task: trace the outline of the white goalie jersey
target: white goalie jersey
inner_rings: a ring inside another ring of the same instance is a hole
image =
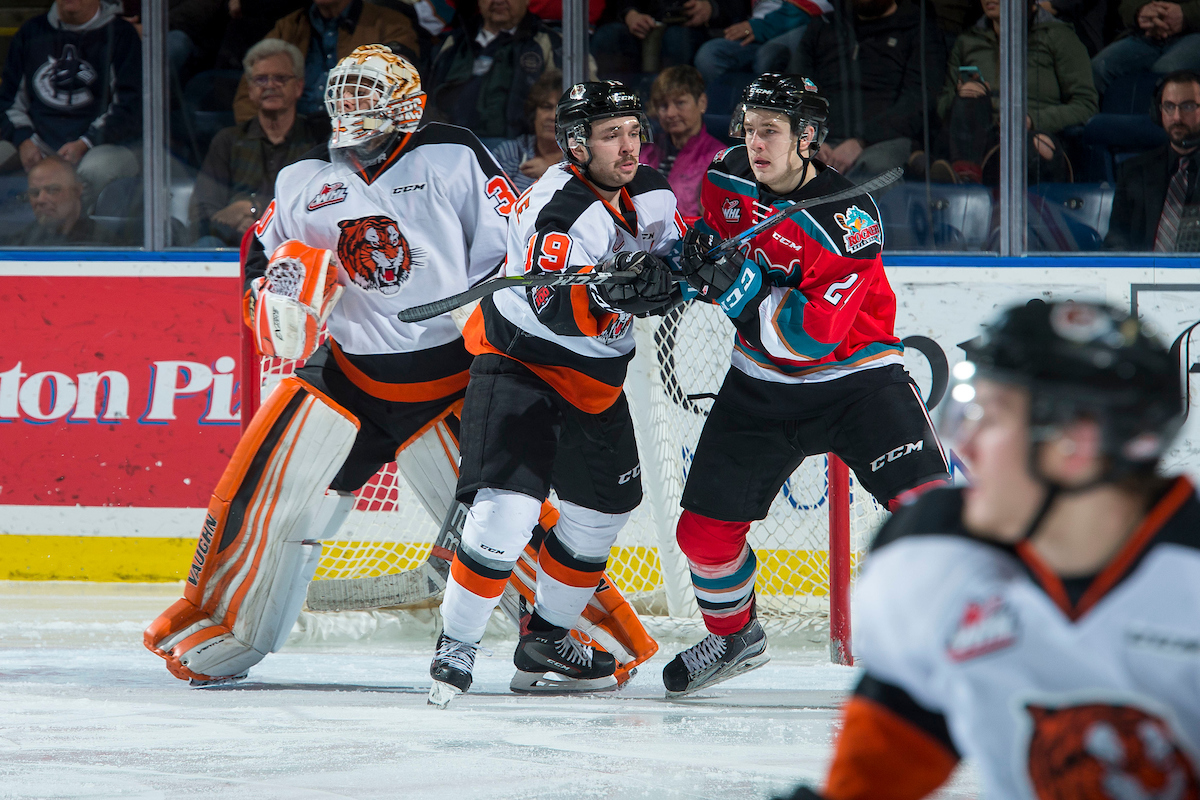
[[[475,136],[465,129],[433,122],[413,133],[411,140],[382,163],[357,173],[331,162],[324,147],[280,171],[275,198],[256,226],[257,245],[248,264],[247,278],[256,277],[265,265],[265,256],[289,238],[335,252],[343,295],[327,321],[328,331],[344,353],[365,356],[428,350],[458,340],[461,334],[448,314],[418,323],[399,322],[397,311],[457,294],[498,273],[505,259],[508,213],[516,199],[510,180]]]
[[[961,756],[979,770],[986,797],[1027,800],[1046,798],[1200,798],[1200,503],[1190,482],[1181,476],[1157,502],[1122,549],[1096,576],[1063,580],[1048,569],[1027,542],[1008,548],[974,538],[961,527],[961,490],[933,491],[895,516],[881,532],[856,589],[854,605],[854,652],[868,670],[846,710],[846,723],[824,795],[835,800],[859,797],[923,797],[945,779]]]

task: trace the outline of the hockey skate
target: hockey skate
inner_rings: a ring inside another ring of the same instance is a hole
[[[522,636],[514,655],[514,663],[518,671],[509,685],[513,692],[534,693],[565,693],[608,690],[616,688],[617,680],[615,674],[616,662],[614,656],[607,652],[584,644],[575,638],[565,628],[555,628],[550,631],[530,631]]]
[[[452,639],[443,633],[439,636],[435,655],[431,664],[430,673],[433,679],[427,703],[444,709],[454,697],[467,691],[472,682],[472,675],[477,645]]]
[[[769,661],[765,633],[756,618],[752,617],[742,629],[730,635],[710,634],[699,643],[681,652],[662,670],[667,697],[678,697],[687,695],[762,666]]]

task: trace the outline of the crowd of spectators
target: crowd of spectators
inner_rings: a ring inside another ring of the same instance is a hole
[[[643,149],[642,161],[666,175],[686,216],[699,214],[698,185],[712,155],[730,143],[723,130],[742,86],[762,71],[797,72],[813,80],[830,103],[828,137],[816,157],[857,181],[899,165],[910,180],[995,187],[999,181],[999,108],[1000,0],[590,0],[590,77],[622,79],[647,97],[655,141]],[[193,181],[186,230],[176,236],[200,247],[234,247],[270,202],[277,172],[329,136],[322,94],[328,71],[357,45],[384,43],[416,63],[428,95],[427,118],[463,125],[481,137],[522,191],[562,158],[553,131],[553,111],[561,92],[562,0],[168,0],[168,54],[172,108],[172,162]],[[1200,0],[1040,0],[1028,3],[1026,123],[1029,183],[1109,182],[1117,185],[1105,247],[1124,250],[1174,250],[1186,225],[1200,226],[1200,214],[1194,214],[1200,139]],[[94,224],[103,187],[140,174],[142,98],[140,4],[135,0],[55,0],[46,13],[27,20],[12,39],[0,82],[0,175],[27,173],[33,225],[9,237],[10,245],[60,241],[101,244],[140,240],[140,231]],[[1149,117],[1112,126],[1101,153],[1083,126],[1098,117],[1107,90],[1123,95],[1155,84]],[[201,112],[226,127],[192,125]],[[1135,126],[1138,133],[1122,146],[1123,130]]]

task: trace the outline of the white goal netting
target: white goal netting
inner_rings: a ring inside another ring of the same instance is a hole
[[[699,615],[692,594],[686,561],[674,541],[680,498],[694,448],[712,400],[696,395],[715,394],[728,367],[733,328],[717,307],[691,303],[666,317],[637,320],[637,352],[626,383],[638,437],[645,499],[621,533],[609,561],[608,574],[659,637],[676,630],[685,637],[699,627]],[[772,634],[794,634],[814,643],[827,637],[829,613],[829,494],[826,457],[808,458],[783,486],[766,519],[752,524],[749,537],[760,563],[756,585],[759,615]],[[356,507],[335,541],[327,541],[315,580],[369,578],[417,568],[425,559],[441,522],[430,519],[393,464],[384,468],[359,491]],[[860,491],[851,476],[849,501],[851,568],[853,573],[869,536],[886,514],[865,491]],[[295,364],[263,358],[261,376],[263,396]]]

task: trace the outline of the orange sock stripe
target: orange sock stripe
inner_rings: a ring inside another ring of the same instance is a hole
[[[455,581],[473,594],[486,598],[495,598],[501,595],[508,580],[508,576],[501,578],[486,577],[472,570],[456,553],[450,569],[451,574]]]
[[[578,588],[593,588],[598,585],[603,575],[604,564],[596,564],[597,569],[584,571],[567,566],[561,563],[550,554],[547,548],[543,547],[539,555],[539,566],[549,576],[566,585]]]

